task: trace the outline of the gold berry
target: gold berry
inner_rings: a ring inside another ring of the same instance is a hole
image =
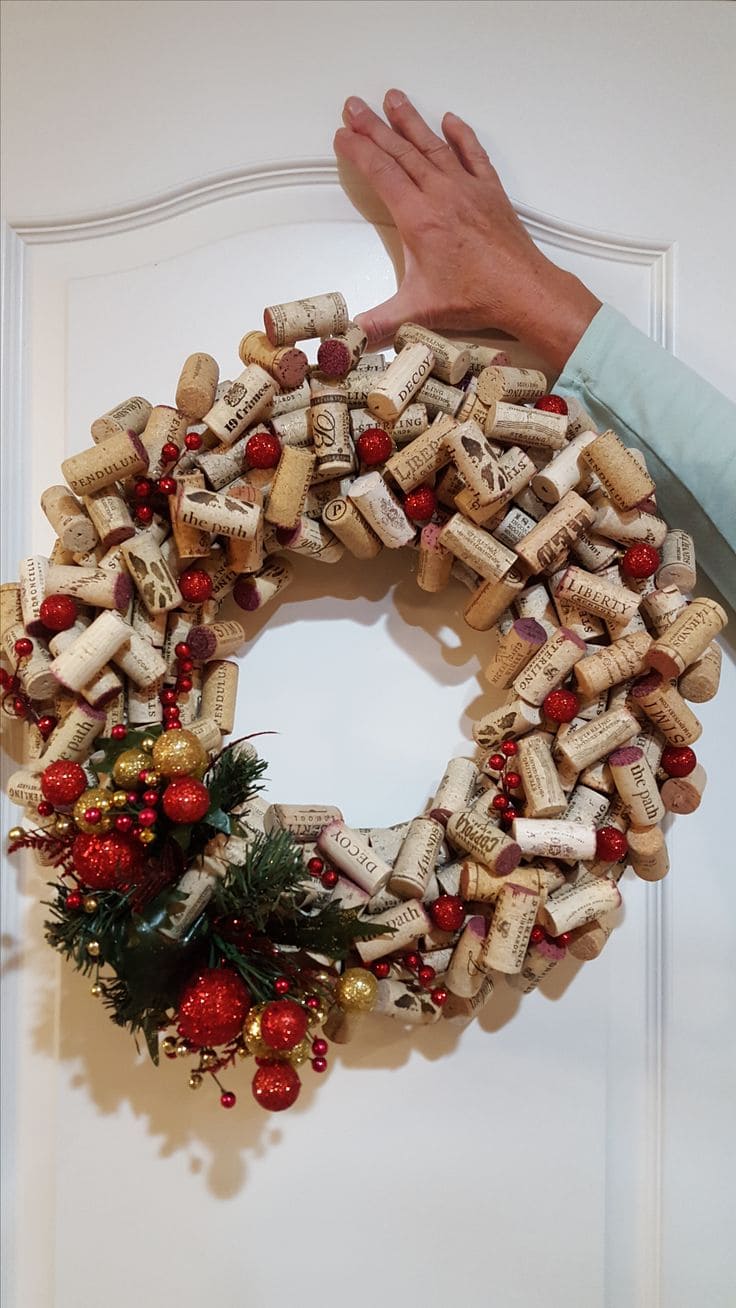
[[[85,897],[83,901],[83,906],[85,913],[92,914],[96,912],[99,906],[98,899],[91,895]]]
[[[8,833],[8,838],[10,843],[15,843],[23,838],[25,833],[24,828],[16,826],[10,829]]]
[[[87,834],[99,834],[110,830],[112,824],[111,818],[107,816],[110,806],[110,793],[99,787],[95,787],[85,791],[75,803],[73,811],[74,822],[81,831]],[[101,815],[99,821],[92,823],[88,822],[85,816],[86,812],[91,809],[97,809]]]
[[[145,829],[140,832],[138,839],[142,842],[140,843],[148,844],[155,840],[156,836],[155,832],[149,829]]]
[[[153,750],[155,742],[155,738],[148,736],[144,736],[140,742],[140,749],[147,754],[151,754]]]
[[[92,940],[87,945],[87,953],[92,957],[99,957],[101,951],[101,947],[98,941]]]
[[[177,1041],[176,1037],[169,1036],[162,1039],[162,1051],[167,1055],[176,1053]]]
[[[72,822],[67,816],[58,816],[55,821],[53,830],[55,835],[62,837],[67,835],[70,831],[72,827]]]
[[[202,1077],[200,1073],[194,1072],[189,1076],[188,1087],[194,1090],[198,1089],[202,1083]]]
[[[114,791],[112,798],[113,806],[117,808],[124,808],[127,803],[127,794],[124,790]]]
[[[90,988],[90,993],[93,997],[98,998],[102,995],[103,991],[102,985],[98,982],[95,982]]]

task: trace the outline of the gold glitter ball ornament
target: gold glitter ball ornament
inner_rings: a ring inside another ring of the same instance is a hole
[[[364,968],[348,968],[337,982],[335,992],[338,1004],[346,1012],[371,1012],[375,1005],[378,991],[377,980],[373,974]]]
[[[289,1051],[286,1056],[293,1066],[299,1066],[305,1063],[312,1057],[311,1042],[311,1038],[306,1038]]]
[[[261,1038],[261,1017],[266,1005],[259,1004],[251,1007],[246,1017],[243,1029],[243,1036],[248,1052],[257,1057],[273,1057],[273,1052]]]
[[[150,766],[150,755],[141,748],[134,747],[125,750],[120,754],[113,765],[112,771],[113,779],[118,786],[129,790],[134,789],[142,784],[139,777],[140,773]]]
[[[73,814],[74,821],[78,829],[87,834],[97,834],[109,831],[112,825],[112,821],[108,814],[111,807],[111,793],[101,788],[90,788],[81,795],[74,805]],[[100,820],[94,823],[88,822],[85,816],[86,812],[92,809],[98,809],[101,815]]]
[[[197,737],[187,730],[183,730],[165,732],[155,742],[152,753],[152,760],[157,770],[165,777],[188,776],[207,764],[207,754]]]

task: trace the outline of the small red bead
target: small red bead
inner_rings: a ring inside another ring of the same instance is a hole
[[[71,891],[66,895],[65,902],[65,908],[71,911],[79,910],[83,905],[83,897],[81,893],[77,891]]]
[[[434,968],[428,965],[423,965],[418,972],[418,979],[421,985],[425,988],[429,988],[436,976],[436,972]]]
[[[289,992],[291,988],[291,983],[288,978],[284,976],[280,976],[275,979],[274,988],[277,994],[283,995]]]
[[[560,947],[567,948],[573,938],[570,932],[564,932],[555,938],[555,943]]]
[[[200,568],[188,568],[178,577],[178,584],[182,597],[187,603],[202,604],[211,598],[213,589],[212,578],[208,572]]]
[[[328,1042],[322,1038],[317,1038],[313,1040],[311,1048],[314,1054],[319,1057],[324,1057],[328,1050]]]
[[[311,1064],[314,1071],[319,1074],[324,1073],[327,1069],[328,1064],[326,1058],[322,1057],[316,1057],[311,1060]]]
[[[177,484],[175,479],[170,476],[166,476],[159,479],[158,484],[158,489],[161,494],[167,497],[172,496],[176,491]]]
[[[123,834],[128,834],[132,829],[134,824],[133,819],[130,815],[122,814],[115,817],[113,825],[117,831]]]
[[[155,810],[151,808],[143,808],[137,816],[137,820],[140,826],[144,828],[148,828],[153,826],[157,819],[157,814]]]
[[[178,730],[182,729],[181,721],[177,720],[170,720],[165,723],[165,730],[168,731],[174,730]]]
[[[161,454],[161,461],[165,464],[169,464],[178,460],[180,452],[178,446],[172,442],[168,442],[162,447]]]
[[[316,877],[320,877],[324,870],[324,865],[323,860],[317,857],[309,858],[307,865],[307,869],[312,876]]]
[[[37,728],[43,740],[47,740],[54,730],[58,723],[58,718],[53,715],[44,715],[37,720]]]
[[[431,519],[437,508],[437,501],[435,493],[430,487],[422,486],[408,493],[405,497],[403,507],[407,517],[413,522],[424,523]]]
[[[134,491],[135,498],[141,501],[147,500],[152,495],[152,483],[148,478],[143,478],[135,482]]]
[[[135,515],[136,519],[140,524],[145,525],[149,524],[153,518],[153,510],[151,506],[147,504],[141,504],[136,508]]]
[[[220,1097],[220,1103],[223,1108],[230,1109],[234,1107],[237,1101],[235,1093],[230,1091],[223,1091]]]
[[[333,889],[338,884],[339,876],[336,870],[332,869],[328,869],[321,875],[321,883],[324,888],[329,889]]]
[[[578,712],[580,700],[576,693],[567,689],[554,689],[543,700],[542,709],[543,713],[550,721],[558,723],[567,723],[572,721]]]
[[[191,691],[193,684],[192,678],[189,676],[182,676],[177,679],[177,690],[183,694],[187,694]]]
[[[250,467],[261,470],[275,468],[279,462],[282,448],[279,438],[271,432],[264,431],[254,433],[247,442],[245,448],[246,461]]]
[[[196,432],[188,432],[185,437],[184,444],[189,451],[198,451],[202,445],[202,438],[200,434]]]
[[[320,1007],[320,1000],[318,996],[314,995],[308,995],[305,1000],[305,1006],[312,1010],[316,1009]]]
[[[101,810],[97,807],[90,807],[84,811],[84,820],[90,825],[96,825],[100,822],[102,815]]]
[[[530,942],[533,944],[539,944],[546,938],[546,934],[541,925],[535,924],[532,928],[530,935]]]
[[[178,661],[178,668],[180,673],[192,673],[194,666],[194,662],[192,658],[183,658]]]
[[[661,558],[658,550],[650,544],[643,542],[638,542],[627,549],[621,560],[621,570],[624,575],[637,579],[644,579],[654,574],[660,566]]]
[[[171,706],[176,704],[177,695],[174,689],[170,687],[166,687],[161,691],[159,696],[161,703],[165,706]]]
[[[514,804],[510,801],[508,801],[503,814],[503,820],[510,823],[518,816],[518,810]]]
[[[136,793],[131,791],[127,793],[126,798],[127,803],[130,805],[136,804],[138,801],[138,797]]]
[[[505,785],[511,790],[520,788],[522,783],[520,774],[512,771],[507,773],[505,777]]]
[[[492,801],[492,808],[498,811],[502,811],[506,809],[508,801],[506,796],[502,794],[497,794]]]
[[[406,967],[410,970],[417,970],[421,964],[421,959],[419,954],[413,951],[408,953],[404,957],[404,962]]]
[[[393,443],[387,432],[380,428],[376,427],[365,430],[358,438],[356,444],[360,458],[366,466],[373,466],[385,462],[393,452]]]
[[[127,727],[123,724],[115,724],[111,730],[111,738],[118,741],[124,739],[127,734]]]
[[[377,960],[373,962],[371,969],[377,979],[386,979],[390,974],[390,964],[384,960]]]
[[[176,704],[168,704],[163,707],[163,716],[165,721],[175,721],[179,719],[180,715],[180,710]]]
[[[157,790],[153,789],[149,789],[143,793],[142,798],[144,804],[150,807],[155,807],[159,801],[160,796]]]
[[[46,800],[41,800],[37,806],[37,810],[40,816],[44,817],[48,817],[52,815],[54,811],[53,804]]]
[[[27,700],[21,696],[18,696],[13,699],[12,705],[13,713],[18,717],[25,717],[29,706]]]
[[[174,652],[177,660],[179,660],[191,657],[191,650],[189,645],[183,641],[176,644]]]
[[[487,766],[494,771],[502,771],[505,765],[505,759],[503,755],[499,753],[494,753],[489,757]]]
[[[671,777],[684,777],[690,775],[697,765],[697,757],[694,751],[688,746],[667,746],[663,751],[661,761],[662,768]]]
[[[625,834],[612,826],[605,826],[598,829],[596,833],[596,855],[598,859],[609,862],[619,862],[624,858],[628,850],[628,842]]]
[[[534,405],[535,409],[564,415],[568,415],[568,406],[563,397],[553,394],[547,394],[536,401]]]
[[[446,987],[442,986],[437,986],[431,992],[430,997],[433,1003],[438,1007],[442,1007],[447,1001],[449,997],[449,993]]]
[[[501,753],[507,757],[512,757],[516,755],[518,751],[518,746],[516,742],[511,740],[508,740],[501,743],[500,748]]]
[[[19,658],[27,658],[33,651],[33,642],[28,638],[24,637],[15,641],[14,646],[15,655]]]

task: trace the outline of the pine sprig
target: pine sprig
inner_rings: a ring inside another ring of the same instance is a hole
[[[346,909],[338,902],[327,900],[315,911],[308,913],[298,911],[288,915],[282,915],[277,910],[269,923],[269,935],[276,943],[297,946],[303,950],[328,956],[336,960],[343,961],[354,946],[356,941],[372,939],[391,931],[390,927],[359,917],[360,910],[354,908]]]
[[[266,761],[255,756],[243,747],[244,742],[240,740],[234,742],[221,752],[206,771],[204,781],[210,793],[212,807],[216,807],[229,815],[263,788],[259,781],[267,767]]]
[[[98,966],[98,960],[88,953],[88,945],[94,941],[103,942],[107,951],[117,948],[130,918],[130,908],[128,896],[116,891],[100,891],[94,895],[99,907],[92,913],[68,910],[65,905],[66,890],[63,886],[50,883],[56,892],[56,900],[43,902],[51,910],[51,918],[44,923],[45,936],[50,945],[59,951],[80,971],[87,974]]]
[[[258,833],[247,848],[244,863],[230,864],[224,877],[216,883],[213,899],[217,912],[223,915],[235,915],[246,919],[257,931],[263,931],[283,896],[296,896],[304,882],[305,870],[302,853],[289,832],[279,831],[269,835]]]

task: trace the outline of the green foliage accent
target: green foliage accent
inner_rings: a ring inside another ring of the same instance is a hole
[[[87,946],[95,940],[104,945],[105,953],[115,950],[126,929],[130,916],[129,898],[117,891],[106,891],[94,892],[99,908],[93,913],[87,913],[83,909],[71,911],[65,908],[66,888],[49,882],[57,897],[52,901],[42,901],[51,910],[51,918],[44,923],[45,936],[49,944],[60,952],[79,970],[86,974],[96,969],[100,961],[89,954]]]
[[[242,747],[245,742],[238,740],[231,744],[219,754],[205,773],[204,782],[211,795],[211,810],[220,810],[225,814],[230,814],[252,797],[264,787],[260,783],[267,766],[266,761],[252,755]],[[205,821],[210,819],[209,813]]]
[[[144,727],[129,728],[125,736],[120,740],[109,737],[99,737],[95,744],[95,753],[92,761],[93,769],[98,776],[104,773],[110,773],[114,764],[119,756],[128,749],[139,748],[142,739],[146,737],[155,739],[162,734],[163,728],[160,724],[151,724]],[[102,758],[97,757],[101,751]]]
[[[217,913],[245,918],[257,931],[262,931],[284,895],[294,896],[302,890],[306,871],[301,851],[288,832],[279,831],[269,835],[257,834],[247,848],[245,860],[242,864],[230,864],[224,877],[216,884],[213,899]]]
[[[293,916],[276,912],[269,923],[269,936],[278,944],[288,944],[313,953],[323,954],[336,960],[343,961],[357,941],[375,938],[393,930],[384,924],[372,923],[369,918],[360,918],[358,909],[346,909],[338,902],[327,900],[321,902],[308,913],[297,912]]]

